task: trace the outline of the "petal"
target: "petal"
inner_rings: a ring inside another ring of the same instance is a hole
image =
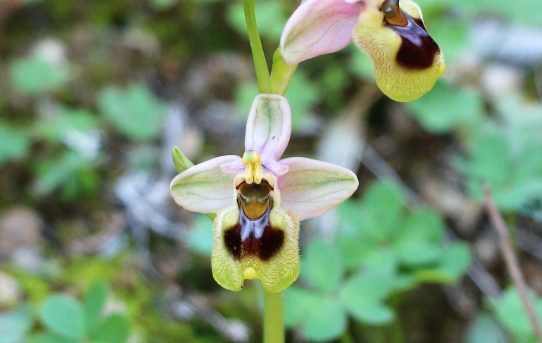
[[[356,23],[358,17],[365,5],[363,1],[327,0],[307,0],[301,4],[288,21],[281,37],[280,45],[282,54],[287,63],[297,63],[321,55],[334,52],[342,49],[347,46],[352,39],[352,31]]]
[[[291,112],[289,104],[286,98],[280,95],[260,94],[254,100],[247,122],[245,140],[245,151],[255,151],[259,154],[263,165],[266,166],[266,162],[275,161],[281,157],[289,141],[291,132]]]
[[[281,203],[284,208],[291,210],[296,213],[297,217],[301,220],[321,215],[334,208],[340,203],[350,197],[358,187],[358,181],[356,175],[351,171],[345,168],[321,161],[298,157],[283,159],[281,163],[289,166],[289,171],[279,179],[279,188],[281,196]]]
[[[239,223],[240,211],[235,205],[219,213],[214,222],[214,232],[213,249],[211,261],[213,276],[219,285],[231,291],[240,291],[243,287],[245,279],[258,278],[265,291],[274,293],[282,291],[291,285],[297,278],[299,274],[299,252],[298,248],[299,232],[299,222],[293,213],[276,206],[271,211],[270,218],[270,224],[274,231],[280,233],[283,238],[280,248],[269,260],[263,260],[256,256],[245,255],[243,249],[245,243],[241,235]],[[250,246],[264,246],[272,242],[266,241],[264,234],[262,239],[254,244],[246,243]]]
[[[230,155],[218,157],[196,165],[177,175],[172,181],[170,185],[170,192],[176,203],[182,207],[190,211],[206,213],[216,213],[234,203],[234,175],[225,173],[220,166],[240,160],[239,156]]]
[[[367,8],[360,16],[354,31],[354,41],[358,47],[366,51],[370,56],[374,64],[377,84],[384,94],[396,101],[405,102],[415,100],[431,90],[439,76],[445,72],[445,66],[443,57],[438,46],[426,31],[423,22],[420,8],[412,0],[401,0],[400,5],[403,17],[398,20],[403,21],[405,26],[390,24],[385,21],[383,12],[376,8]]]

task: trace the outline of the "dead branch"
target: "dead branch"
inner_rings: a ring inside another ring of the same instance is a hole
[[[542,342],[542,328],[541,324],[528,293],[527,287],[516,256],[510,242],[510,235],[505,223],[493,200],[490,186],[486,184],[484,187],[485,199],[485,203],[491,223],[497,234],[499,242],[499,246],[512,281],[517,289],[528,316],[539,342]]]

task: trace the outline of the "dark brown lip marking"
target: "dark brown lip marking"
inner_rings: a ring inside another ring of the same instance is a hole
[[[241,209],[239,222],[235,225],[224,232],[224,244],[228,251],[236,260],[240,260],[244,257],[249,256],[255,256],[263,261],[267,261],[277,254],[283,245],[284,241],[284,232],[277,228],[271,226],[269,220],[269,216],[271,209],[270,207],[261,218],[254,220],[248,219]]]
[[[251,184],[241,183],[237,188],[239,192],[237,201],[240,211],[238,223],[224,231],[224,243],[229,253],[237,260],[239,260],[246,256],[255,256],[264,261],[271,259],[282,247],[284,240],[284,231],[271,226],[269,216],[274,203],[270,193],[272,188],[266,180],[262,180],[261,184]]]
[[[398,33],[402,40],[401,45],[397,53],[396,58],[397,63],[401,66],[408,69],[422,70],[433,66],[435,56],[440,53],[440,49],[436,43],[428,33],[421,19],[416,19],[401,11],[401,13],[406,20],[406,26],[394,25],[384,21],[385,25],[389,27],[397,33]]]

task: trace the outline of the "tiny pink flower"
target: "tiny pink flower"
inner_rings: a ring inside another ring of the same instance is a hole
[[[267,292],[279,292],[291,285],[299,275],[299,254],[298,249],[299,221],[324,214],[352,195],[358,185],[357,177],[350,170],[324,162],[300,157],[280,159],[289,142],[291,130],[291,113],[287,99],[279,95],[262,94],[255,98],[248,118],[245,139],[245,152],[242,158],[234,155],[218,157],[194,166],[176,176],[171,183],[171,194],[178,205],[192,212],[215,213],[213,251],[211,260],[214,279],[224,288],[237,291],[242,289],[245,279],[258,278]]]
[[[299,63],[310,58],[344,49],[352,40],[361,49],[367,52],[372,59],[375,70],[376,81],[380,89],[388,96],[397,101],[411,101],[420,97],[432,89],[437,79],[445,70],[444,60],[439,47],[426,31],[419,6],[411,0],[305,0],[287,22],[281,38],[281,52],[288,63]]]

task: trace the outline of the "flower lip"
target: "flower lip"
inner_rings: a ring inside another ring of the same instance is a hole
[[[414,18],[402,10],[398,7],[394,7],[393,3],[398,0],[385,1],[382,9],[384,16],[384,24],[398,34],[401,39],[401,44],[396,56],[396,62],[401,66],[408,69],[423,70],[434,66],[435,57],[440,53],[440,48],[426,30],[423,21],[418,18]]]
[[[224,231],[223,241],[226,248],[229,253],[234,259],[239,260],[251,257],[256,257],[263,261],[267,261],[277,254],[283,246],[285,237],[284,231],[271,225],[270,220],[271,207],[268,207],[265,212],[260,218],[253,220],[249,218],[245,215],[244,211],[240,211],[238,223]]]

